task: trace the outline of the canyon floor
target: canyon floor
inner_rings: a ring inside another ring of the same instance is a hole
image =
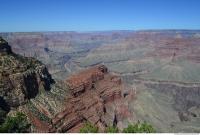
[[[112,124],[114,117],[118,117],[118,124],[119,128],[124,128],[130,123],[141,121],[146,121],[154,126],[157,132],[200,132],[200,31],[190,30],[155,30],[150,31],[116,31],[94,32],[83,33],[73,32],[46,32],[24,33],[0,33],[0,36],[7,40],[14,52],[27,57],[33,57],[39,60],[46,65],[48,70],[52,77],[59,84],[54,84],[51,91],[46,93],[41,92],[40,96],[30,100],[26,108],[31,110],[36,114],[29,114],[35,123],[39,123],[40,131],[50,131],[77,132],[77,129],[82,126],[83,121],[88,120],[99,126],[104,131],[104,124]],[[77,77],[82,78],[85,86],[86,85],[93,90],[95,85],[99,91],[106,89],[107,93],[82,91],[81,84],[77,81]],[[71,112],[66,111],[67,108],[61,108],[57,106],[77,106],[86,107],[77,111],[75,107],[76,116]],[[76,86],[81,86],[73,90],[65,86],[67,81]],[[90,101],[91,94],[95,95],[92,103],[94,111],[86,101]],[[98,65],[106,65],[102,70],[92,69]],[[44,122],[43,124],[33,115],[40,115]],[[42,114],[38,114],[38,109],[45,108]],[[85,115],[85,111],[94,114],[90,117]],[[72,100],[78,95],[77,101]],[[88,85],[88,82],[92,77],[92,81]],[[102,72],[105,79],[100,79],[102,76]],[[70,104],[62,101],[70,101]],[[58,121],[63,118],[65,121]],[[55,121],[50,123],[50,119]],[[72,128],[72,124],[77,125]],[[116,89],[113,85],[117,84]],[[37,133],[38,128],[34,129]],[[113,78],[116,82],[113,84]],[[77,95],[77,89],[80,90]],[[87,75],[92,72],[94,74]],[[101,98],[104,96],[108,98]],[[106,107],[106,114],[104,109]]]

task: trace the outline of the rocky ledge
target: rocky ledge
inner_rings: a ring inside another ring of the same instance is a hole
[[[58,113],[52,120],[52,127],[51,132],[78,132],[85,122],[87,121],[97,126],[102,133],[109,124],[114,125],[112,124],[117,124],[117,119],[115,115],[116,110],[112,110],[113,112],[112,121],[110,124],[106,119],[106,115],[108,115],[107,109],[106,105],[117,100],[121,103],[123,96],[122,92],[124,87],[122,84],[121,79],[117,76],[108,73],[108,69],[103,65],[99,65],[85,70],[77,74],[73,75],[66,80],[67,85],[68,84],[71,95],[68,99],[66,103],[65,108],[62,112]]]
[[[108,72],[108,70],[104,65],[100,65],[89,68],[71,76],[64,82],[59,82],[55,83],[47,69],[42,63],[35,59],[21,56],[13,53],[11,48],[6,41],[0,38],[0,105],[0,111],[8,111],[10,116],[17,111],[21,111],[27,115],[32,126],[30,132],[78,132],[85,122],[89,122],[97,126],[102,133],[107,126],[114,125],[120,126],[120,121],[122,122],[125,118],[130,117],[131,114],[128,109],[127,101],[131,100],[134,96],[134,92],[123,84],[121,79],[117,76]]]
[[[99,66],[92,67],[70,76],[64,83],[66,86],[62,85],[62,89],[59,88],[53,89],[52,88],[48,94],[43,93],[43,94],[37,96],[37,99],[32,99],[26,112],[33,126],[32,132],[65,132],[79,132],[81,127],[83,127],[85,122],[89,122],[98,127],[100,132],[104,132],[107,126],[115,125],[122,129],[123,121],[132,117],[130,112],[128,108],[128,102],[134,98],[134,90],[130,89],[124,85],[122,81],[119,77],[108,72],[108,69],[103,65],[97,65]],[[62,94],[58,96],[59,93],[64,93]]]
[[[18,55],[12,52],[11,48],[6,41],[1,38],[0,39],[0,91],[0,101],[1,103],[0,107],[5,109],[3,110],[9,110],[9,109],[14,107],[15,108],[26,103],[30,98],[34,98],[39,92],[40,91],[44,90],[45,91],[50,90],[50,85],[54,82],[46,67],[40,62],[33,58],[29,58]]]
[[[5,41],[1,36],[0,38],[0,56],[3,54],[7,54],[12,53],[11,47],[9,46],[7,41]]]

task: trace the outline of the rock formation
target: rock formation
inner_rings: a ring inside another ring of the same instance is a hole
[[[50,86],[53,82],[53,80],[48,72],[46,67],[41,63],[35,59],[33,58],[29,58],[23,57],[12,52],[11,48],[6,41],[1,38],[0,39],[0,88],[0,92],[1,104],[5,104],[4,107],[6,106],[7,110],[11,107],[17,107],[21,105],[26,103],[28,99],[33,98],[37,95],[39,91],[45,90],[50,90]]]
[[[1,36],[0,38],[0,55],[4,54],[8,54],[12,53],[11,47],[9,46],[7,41],[5,41]]]
[[[107,67],[100,65],[92,67],[70,76],[65,82],[55,83],[45,66],[40,62],[33,58],[23,57],[12,52],[11,48],[6,41],[1,38],[0,59],[0,111],[8,111],[10,116],[17,111],[23,111],[28,117],[28,119],[32,125],[32,132],[78,132],[85,122],[87,121],[97,126],[100,132],[104,131],[106,127],[113,124],[117,125],[119,121],[130,116],[130,113],[127,106],[123,100],[125,98],[124,93],[124,89],[126,89],[121,80],[118,76],[109,73]],[[130,93],[126,93],[127,97],[133,96],[129,90]]]
[[[106,109],[105,104],[111,101],[117,100],[117,99],[121,98],[121,93],[122,89],[121,84],[121,80],[117,76],[111,75],[107,73],[107,69],[105,66],[101,65],[102,66],[97,66],[84,71],[76,75],[73,75],[68,79],[66,81],[69,86],[70,91],[72,95],[68,101],[66,105],[66,109],[62,112],[56,115],[56,116],[52,121],[54,127],[57,127],[56,131],[59,132],[79,132],[80,127],[82,126],[85,121],[88,121],[93,124],[98,126],[100,130],[100,131],[104,131],[106,126],[106,122],[104,118],[104,114],[106,113]]]
[[[103,65],[97,65],[99,66],[92,67],[82,71],[69,77],[65,82],[67,88],[62,96],[66,97],[61,101],[63,105],[58,105],[55,107],[49,102],[51,102],[49,98],[45,97],[46,101],[45,104],[41,104],[41,96],[38,96],[40,102],[32,101],[32,105],[27,109],[27,113],[32,124],[34,128],[33,132],[78,132],[85,122],[89,122],[97,126],[102,133],[108,125],[113,125],[114,119],[116,119],[115,124],[119,124],[116,122],[123,120],[128,117],[130,117],[128,108],[125,104],[124,99],[129,97],[133,96],[129,90],[128,95],[129,94],[126,98],[122,97],[125,87],[118,76],[108,73],[108,69]],[[58,110],[62,107],[62,110],[52,114],[52,110]],[[52,90],[47,95],[54,93]],[[61,99],[53,99],[57,101]],[[58,94],[62,91],[57,91]],[[46,109],[51,108],[53,109]]]
[[[103,63],[107,66],[110,72],[117,74],[123,78],[123,81],[133,88],[137,89],[137,99],[134,96],[134,92],[126,92],[126,88],[122,88],[125,92],[121,91],[123,97],[113,100],[112,92],[105,93],[111,97],[106,96],[104,105],[106,109],[106,112],[101,119],[103,122],[103,117],[105,117],[107,125],[111,125],[116,120],[117,126],[122,128],[127,127],[127,123],[133,123],[138,120],[144,120],[154,126],[158,132],[200,132],[199,126],[200,120],[199,110],[200,106],[199,98],[200,82],[200,49],[199,45],[200,41],[200,31],[192,30],[154,30],[152,31],[141,31],[119,32],[120,36],[112,32],[97,32],[87,33],[65,32],[50,32],[16,33],[0,33],[0,35],[7,39],[14,52],[27,56],[33,56],[45,63],[49,71],[56,80],[65,80],[73,74],[88,67]],[[34,126],[33,132],[44,132],[55,131],[63,132],[65,131],[70,132],[77,131],[81,124],[70,126],[67,130],[56,124],[54,129],[54,124],[51,124],[51,120],[61,112],[65,111],[67,107],[72,99],[77,99],[83,96],[94,90],[94,86],[99,89],[111,84],[105,77],[110,73],[105,73],[104,77],[106,81],[102,79],[95,81],[88,80],[91,69],[89,68],[85,75],[76,74],[77,78],[72,79],[76,81],[65,81],[68,86],[61,85],[56,83],[50,91],[39,94],[35,98],[31,98],[28,103],[27,111]],[[22,63],[15,64],[9,61],[9,65],[2,67],[15,67],[15,65],[20,65],[17,70],[22,73],[26,70],[26,66]],[[1,105],[6,109],[5,100],[0,98]],[[126,103],[125,99],[131,99],[133,97],[137,101]],[[0,53],[8,55],[5,46],[0,50],[6,53]],[[4,65],[8,63],[5,60]],[[4,85],[6,82],[6,77],[4,81]],[[109,87],[105,92],[109,91]],[[60,122],[61,126],[64,123]],[[79,102],[83,102],[81,99]]]

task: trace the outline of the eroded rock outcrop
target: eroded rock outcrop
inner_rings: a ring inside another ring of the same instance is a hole
[[[120,128],[122,121],[128,118],[132,117],[128,107],[127,103],[133,99],[134,95],[133,90],[123,84],[120,78],[117,76],[109,73],[107,68],[103,65],[97,65],[99,66],[92,67],[71,76],[65,82],[66,86],[62,85],[63,90],[57,87],[49,92],[47,94],[46,92],[38,96],[29,103],[26,107],[26,112],[32,124],[32,132],[79,132],[81,127],[83,127],[85,122],[89,122],[98,127],[100,132],[104,132],[106,127],[115,124]],[[61,95],[56,95],[60,93],[64,93]],[[121,96],[125,94],[126,92],[126,96]],[[59,83],[59,87],[61,86]]]
[[[99,66],[92,67],[71,76],[65,82],[61,84],[57,82],[54,86],[57,85],[56,87],[52,87],[49,92],[45,92],[39,95],[35,98],[30,101],[22,110],[24,110],[32,124],[32,132],[79,132],[81,127],[83,127],[85,122],[89,122],[97,126],[100,132],[103,132],[107,126],[115,124],[119,127],[121,127],[119,123],[128,118],[132,117],[129,111],[127,101],[132,100],[134,95],[132,89],[130,89],[124,85],[119,77],[115,75],[109,73],[107,68],[103,65],[97,65]],[[121,96],[125,94],[126,92],[126,96]]]
[[[97,126],[102,133],[109,124],[106,120],[107,109],[106,105],[111,102],[118,100],[122,103],[122,92],[124,87],[119,77],[108,73],[108,69],[103,65],[99,65],[86,70],[79,73],[68,78],[66,82],[69,86],[71,97],[67,101],[65,109],[61,112],[56,115],[52,120],[53,127],[52,132],[79,132],[81,126],[83,126],[84,122],[88,121],[93,124]],[[111,119],[115,120],[114,119],[114,115],[125,114],[124,112],[116,112],[120,110],[113,110],[113,115]]]
[[[54,82],[45,65],[33,58],[24,57],[13,53],[10,47],[6,41],[2,40],[1,42],[0,73],[0,109],[7,111],[11,115],[17,111],[21,111],[27,115],[29,120],[32,125],[31,132],[78,132],[85,122],[88,121],[98,127],[100,132],[103,132],[108,125],[117,125],[119,121],[129,116],[129,112],[127,104],[124,101],[124,91],[126,88],[118,76],[109,73],[107,68],[103,65],[94,66],[71,76],[64,82],[56,83],[52,85]]]
[[[4,103],[8,108],[13,107],[17,107],[24,104],[29,100],[27,99],[34,98],[38,93],[38,92],[43,90],[45,91],[50,90],[50,85],[54,82],[46,67],[40,62],[33,58],[29,58],[18,55],[12,52],[11,48],[6,41],[1,38],[0,39],[0,91],[0,97]]]
[[[5,41],[1,36],[0,38],[0,56],[3,54],[7,54],[12,53],[11,47],[9,46],[7,41]]]

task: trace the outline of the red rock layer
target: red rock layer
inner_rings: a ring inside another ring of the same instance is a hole
[[[78,93],[82,93],[86,90],[88,90],[92,88],[93,87],[93,83],[94,83],[99,80],[102,80],[104,77],[104,73],[107,73],[107,69],[106,67],[102,65],[103,66],[99,66],[88,69],[79,73],[75,75],[72,75],[68,80],[67,78],[66,83],[69,85],[70,89],[71,93],[72,91],[72,95],[77,96],[80,94]]]
[[[73,75],[65,81],[68,85],[70,93],[63,102],[64,105],[60,106],[60,108],[63,108],[63,111],[53,115],[49,114],[48,111],[38,105],[36,107],[38,111],[38,115],[41,113],[49,118],[44,121],[38,116],[31,113],[33,112],[27,109],[29,119],[33,125],[33,132],[79,132],[81,127],[83,127],[85,122],[89,122],[94,125],[95,125],[99,128],[99,132],[104,132],[107,126],[113,125],[115,119],[122,121],[128,117],[132,117],[129,110],[128,105],[126,101],[130,99],[132,101],[132,91],[124,86],[121,80],[118,76],[110,74],[105,66],[100,65],[85,70],[77,74]],[[129,96],[123,96],[127,94]]]
[[[65,81],[69,85],[70,91],[72,94],[71,98],[69,99],[65,106],[66,106],[65,110],[62,112],[58,113],[52,121],[53,126],[57,129],[53,132],[79,132],[80,129],[85,121],[89,121],[91,123],[95,125],[99,128],[100,132],[104,132],[106,125],[107,127],[106,122],[104,116],[106,113],[106,106],[105,108],[106,103],[111,102],[117,99],[121,98],[122,85],[121,84],[121,79],[118,77],[107,73],[107,69],[105,66],[101,65],[102,66],[97,66],[79,73],[70,77],[70,78]]]

